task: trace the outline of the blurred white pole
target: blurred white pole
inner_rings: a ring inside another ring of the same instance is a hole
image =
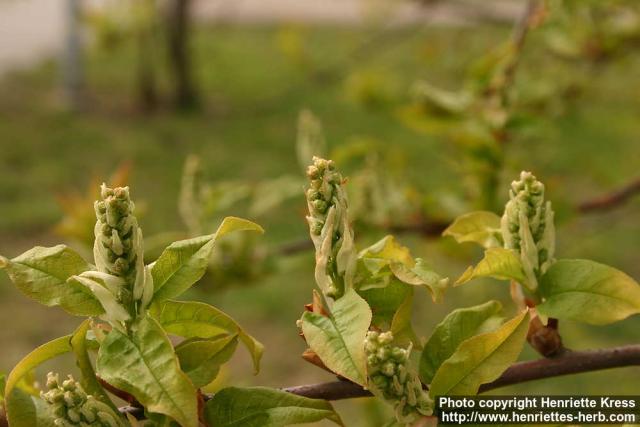
[[[65,102],[70,109],[76,111],[81,110],[83,105],[83,90],[84,86],[82,52],[82,32],[80,22],[80,15],[81,9],[80,0],[65,0],[65,38],[64,49],[62,57],[62,70]]]

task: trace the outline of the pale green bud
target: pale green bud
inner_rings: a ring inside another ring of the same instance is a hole
[[[48,391],[40,393],[42,398],[48,406],[50,412],[54,418],[54,425],[63,427],[72,426],[99,427],[124,427],[128,424],[106,404],[87,394],[82,387],[71,375],[60,384],[58,374],[48,373],[46,385]]]
[[[316,281],[325,294],[333,298],[339,298],[344,294],[345,290],[351,287],[355,270],[356,255],[353,240],[353,231],[348,218],[348,202],[346,193],[343,187],[344,180],[336,168],[334,162],[317,157],[313,157],[313,163],[307,168],[307,175],[310,180],[310,185],[306,192],[309,213],[307,220],[309,224],[310,235],[316,249],[316,266],[315,275]]]
[[[369,331],[365,339],[364,345],[367,358],[367,370],[370,383],[374,388],[374,392],[380,394],[390,403],[394,406],[397,420],[401,425],[408,425],[422,416],[431,415],[433,404],[427,393],[422,389],[422,385],[416,373],[410,369],[409,362],[410,347],[406,349],[398,346],[393,345],[393,334],[389,332],[380,333],[373,331]]]
[[[143,256],[143,244],[142,233],[138,225],[137,219],[133,213],[135,208],[130,198],[129,187],[108,188],[104,183],[101,187],[102,200],[96,201],[95,208],[97,221],[95,228],[94,257],[96,265],[98,271],[122,278],[124,282],[124,286],[117,290],[111,289],[119,303],[132,315],[142,312],[148,304],[153,290],[153,284],[150,276],[145,270]]]
[[[135,274],[135,261],[143,255],[134,251],[130,244],[127,248],[122,241],[134,239],[138,229],[137,220],[133,214],[134,206],[129,197],[129,187],[111,189],[102,184],[101,193],[103,199],[95,203],[96,216],[97,220],[95,231],[94,255],[97,267],[100,271],[127,278]]]
[[[554,215],[550,202],[544,200],[544,185],[529,172],[521,172],[520,180],[512,182],[509,196],[511,200],[507,202],[501,221],[501,229],[505,248],[514,250],[518,252],[527,278],[527,286],[534,291],[537,287],[538,279],[554,261],[555,241]]]

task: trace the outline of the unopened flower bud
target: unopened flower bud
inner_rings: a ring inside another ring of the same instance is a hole
[[[374,393],[379,393],[394,406],[397,420],[402,425],[410,424],[420,417],[432,414],[432,402],[427,393],[422,389],[422,385],[416,373],[409,368],[409,358],[410,348],[406,349],[393,345],[394,335],[390,332],[378,333],[370,330],[365,339],[365,352],[367,359],[368,378],[374,387]]]
[[[308,167],[307,174],[310,179],[310,187],[306,192],[309,214],[307,218],[309,225],[311,238],[314,244],[316,252],[316,268],[315,275],[317,283],[327,296],[338,298],[342,296],[347,288],[351,287],[355,271],[356,254],[353,242],[353,231],[348,218],[348,206],[347,197],[342,185],[343,179],[337,171],[333,162],[314,156],[313,164]]]
[[[550,202],[544,200],[544,185],[529,172],[522,172],[519,180],[511,183],[510,199],[507,203],[501,221],[502,236],[505,248],[514,250],[519,253],[520,257],[527,280],[524,284],[534,291],[537,287],[538,279],[550,266],[554,262],[555,242],[554,215]]]

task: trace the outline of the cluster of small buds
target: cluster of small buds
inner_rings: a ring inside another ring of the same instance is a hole
[[[420,417],[431,415],[432,411],[432,402],[427,392],[423,390],[422,385],[416,373],[409,370],[409,359],[411,348],[404,348],[393,345],[393,336],[391,332],[380,333],[375,331],[369,331],[365,339],[365,351],[367,358],[368,376],[373,386],[389,401],[394,405],[396,418],[401,424],[410,424]]]
[[[555,242],[555,231],[553,219],[554,214],[549,201],[545,202],[544,197],[544,185],[529,172],[523,171],[520,176],[520,180],[511,183],[510,199],[507,203],[501,222],[501,229],[505,247],[520,252],[522,261],[529,280],[530,287],[535,288],[537,284],[537,277],[545,272],[548,267],[554,262]]]
[[[334,197],[338,195],[338,191],[343,180],[339,172],[336,171],[335,163],[331,160],[314,157],[313,164],[308,167],[307,171],[307,175],[310,180],[310,186],[306,193],[310,214],[308,218],[311,234],[319,236],[325,223],[329,207],[334,203]]]
[[[119,187],[112,189],[103,184],[101,188],[101,200],[95,202],[95,208],[97,220],[95,231],[95,244],[101,249],[97,252],[96,261],[106,266],[107,273],[126,278],[135,269],[137,253],[135,249],[137,229],[137,221],[133,213],[134,205],[130,198],[128,187]]]
[[[81,426],[86,427],[123,427],[128,424],[110,407],[93,396],[86,393],[80,384],[70,375],[61,384],[58,374],[48,373],[46,386],[48,391],[41,393],[41,397],[47,403],[54,418],[54,426],[61,427]]]
[[[95,202],[95,208],[97,220],[95,228],[94,257],[98,271],[122,278],[127,286],[121,286],[115,295],[119,303],[131,313],[134,309],[134,303],[140,302],[138,309],[145,307],[152,294],[152,285],[150,274],[144,270],[143,248],[142,233],[136,218],[133,214],[134,205],[130,198],[128,187],[108,188],[104,183],[101,187],[101,200]]]
[[[355,250],[353,242],[353,232],[348,217],[348,203],[346,193],[342,185],[344,181],[341,175],[336,169],[334,162],[313,156],[313,163],[308,167],[307,174],[310,180],[310,186],[306,192],[309,214],[307,218],[310,229],[310,234],[316,250],[316,266],[315,277],[318,284],[328,297],[337,298],[343,295],[345,288],[351,286],[355,265]]]

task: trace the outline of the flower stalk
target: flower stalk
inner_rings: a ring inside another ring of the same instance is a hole
[[[354,244],[354,233],[348,218],[348,202],[346,192],[343,186],[345,181],[337,170],[333,161],[314,157],[313,162],[307,169],[307,175],[310,180],[310,185],[306,193],[309,213],[307,217],[311,236],[316,252],[316,261],[315,278],[317,283],[326,295],[335,299],[340,298],[346,290],[352,287],[355,270],[356,256]]]

